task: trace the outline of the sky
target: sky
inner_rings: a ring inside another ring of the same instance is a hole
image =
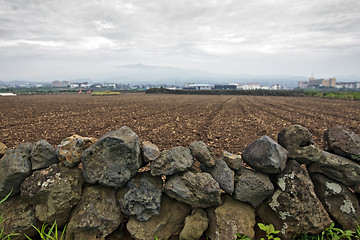
[[[360,0],[253,0],[249,1],[237,0],[63,0],[0,0],[0,80],[10,80],[47,81],[86,78],[101,80],[105,76],[116,75],[119,68],[124,65],[140,63],[155,66],[166,66],[235,75],[240,74],[270,75],[281,74],[300,76],[331,77],[339,75],[360,75]]]

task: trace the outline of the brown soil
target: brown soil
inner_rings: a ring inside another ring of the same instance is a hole
[[[33,142],[43,139],[54,145],[60,144],[61,140],[75,133],[83,136],[100,137],[107,132],[125,125],[130,127],[140,136],[141,140],[148,140],[158,145],[161,150],[180,145],[187,146],[194,140],[202,140],[214,149],[215,153],[219,155],[225,150],[236,154],[240,153],[245,146],[263,135],[267,135],[276,140],[278,132],[285,127],[294,124],[300,124],[306,127],[313,133],[315,142],[322,146],[323,131],[333,125],[340,124],[348,126],[356,133],[360,134],[360,101],[353,101],[300,97],[227,96],[189,95],[159,95],[137,94],[124,94],[116,96],[98,96],[71,94],[67,95],[45,95],[6,97],[0,97],[0,142],[4,142],[9,147],[14,147],[23,142],[28,141]]]

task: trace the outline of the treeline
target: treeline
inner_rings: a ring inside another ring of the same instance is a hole
[[[182,89],[174,90],[163,88],[152,88],[147,90],[146,89],[145,93],[152,94],[184,94],[207,95],[243,95],[266,96],[305,96],[305,95],[304,91],[300,90],[265,90],[261,89],[251,90],[187,90],[189,89],[184,90]]]

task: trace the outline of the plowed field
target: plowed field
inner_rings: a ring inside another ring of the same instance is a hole
[[[346,125],[359,134],[360,130],[360,101],[353,101],[300,97],[225,96],[183,95],[166,95],[124,94],[116,96],[98,96],[69,94],[71,95],[44,95],[30,96],[0,97],[0,142],[4,142],[9,147],[15,147],[20,143],[26,141],[34,142],[41,139],[45,139],[53,145],[59,144],[61,140],[75,133],[84,136],[100,137],[107,132],[125,125],[130,127],[140,136],[141,140],[148,140],[158,145],[161,150],[166,149],[179,145],[188,146],[193,140],[201,140],[211,146],[218,155],[224,150],[234,153],[240,153],[245,146],[263,135],[267,135],[276,140],[277,134],[284,127],[294,124],[300,124],[306,127],[313,133],[315,142],[322,147],[322,138],[324,130],[336,124]]]

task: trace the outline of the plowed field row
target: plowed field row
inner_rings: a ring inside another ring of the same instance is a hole
[[[313,133],[315,142],[322,146],[322,136],[325,129],[337,124],[342,124],[347,126],[357,133],[360,133],[360,101],[337,100],[316,98],[241,96],[219,96],[126,94],[115,96],[74,95],[56,95],[0,97],[0,141],[11,147],[16,147],[19,143],[27,141],[34,142],[41,139],[45,139],[53,145],[59,144],[61,140],[75,133],[84,136],[100,137],[107,132],[126,125],[133,129],[143,140],[148,140],[156,144],[162,149],[166,149],[180,145],[186,146],[195,140],[201,140],[211,146],[218,155],[225,150],[234,153],[240,153],[246,145],[264,135],[268,135],[276,140],[277,134],[281,129],[292,124],[300,124],[306,127]]]

